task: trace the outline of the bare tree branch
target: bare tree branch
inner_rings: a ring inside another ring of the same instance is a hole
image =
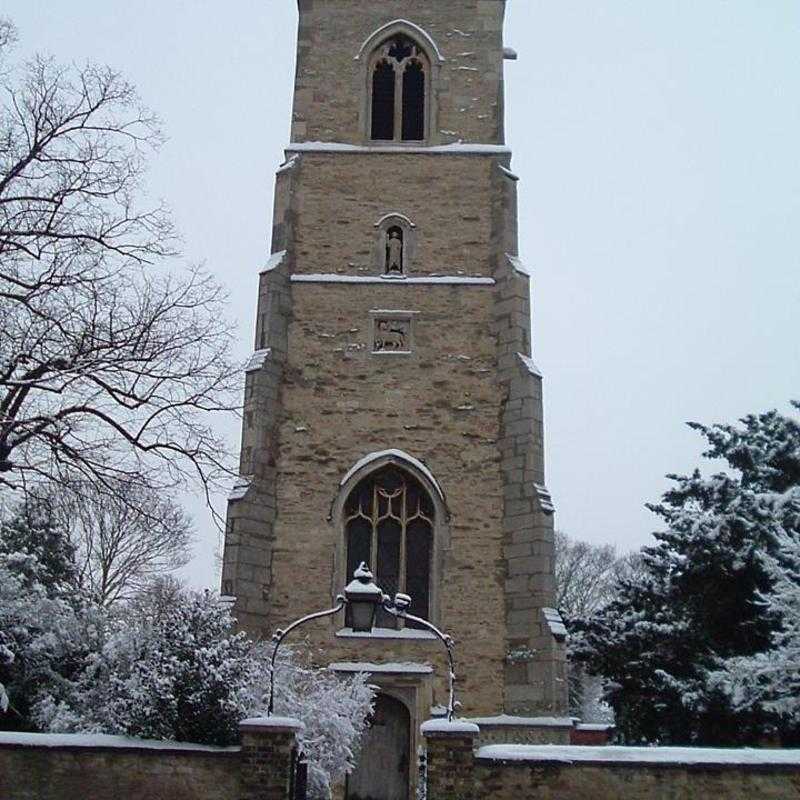
[[[140,103],[132,86],[106,67],[65,68],[39,56],[5,81],[5,100],[0,115],[0,485],[27,490],[39,483],[89,481],[106,489],[120,481],[134,481],[152,489],[167,489],[199,479],[207,496],[213,483],[230,472],[227,450],[210,425],[210,413],[238,409],[239,371],[230,358],[231,330],[224,320],[225,292],[197,267],[177,276],[165,270],[165,260],[177,254],[177,238],[170,215],[162,205],[143,206],[141,184],[148,155],[162,140],[157,118]],[[0,51],[13,33],[0,19]]]

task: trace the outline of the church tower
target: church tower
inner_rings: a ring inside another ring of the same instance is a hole
[[[299,616],[329,607],[361,561],[368,562],[384,592],[412,595],[412,612],[431,620],[455,639],[460,715],[481,718],[512,715],[510,726],[525,740],[563,740],[564,731],[551,718],[566,715],[564,628],[553,607],[553,504],[546,488],[543,458],[542,377],[531,357],[530,278],[517,253],[517,184],[504,138],[503,61],[517,56],[503,45],[505,0],[301,0],[291,140],[276,178],[271,257],[261,271],[254,352],[247,367],[240,475],[229,504],[222,591],[235,597],[241,627],[262,637]],[[411,785],[419,724],[446,701],[446,672],[441,643],[425,632],[382,616],[372,634],[356,634],[340,615],[307,629],[321,656],[337,670],[368,669],[381,691],[377,712],[387,719]],[[513,738],[499,723],[486,722],[486,734]],[[366,797],[361,768],[348,792]]]

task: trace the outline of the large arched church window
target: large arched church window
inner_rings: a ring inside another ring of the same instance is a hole
[[[426,140],[428,98],[430,90],[430,61],[422,48],[408,36],[398,34],[387,39],[373,52],[370,73],[371,89],[370,128],[370,139],[377,141],[392,141],[417,142]]]
[[[435,507],[426,490],[412,475],[394,466],[388,466],[367,476],[352,491],[344,504],[344,514],[347,560],[347,575],[351,576],[362,561],[369,565],[382,589],[392,597],[398,591],[412,596],[411,614],[428,619],[430,614],[430,585]],[[397,619],[381,610],[378,614],[377,627],[397,628]]]

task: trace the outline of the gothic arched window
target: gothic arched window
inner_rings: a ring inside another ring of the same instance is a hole
[[[397,592],[407,593],[412,599],[410,613],[428,619],[430,614],[430,584],[435,510],[432,500],[421,484],[408,473],[394,466],[387,466],[369,475],[358,483],[347,498],[344,507],[347,575],[351,576],[362,561],[369,565],[383,591],[392,596]],[[382,628],[397,628],[398,619],[379,609],[376,625]]]
[[[370,76],[371,85],[370,138],[376,141],[391,141],[418,142],[426,139],[430,63],[427,56],[414,40],[402,34],[397,34],[384,41],[373,54]]]

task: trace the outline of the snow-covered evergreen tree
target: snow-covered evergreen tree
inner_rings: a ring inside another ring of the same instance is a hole
[[[765,560],[768,573],[773,581],[770,591],[762,598],[765,610],[779,623],[773,634],[771,648],[751,656],[729,658],[725,661],[722,668],[711,676],[730,696],[735,708],[746,709],[762,704],[780,716],[785,726],[800,731],[800,537],[786,533],[778,539],[778,557],[767,556]]]
[[[620,596],[583,625],[580,657],[589,669],[606,677],[608,700],[615,712],[618,726],[629,741],[658,741],[676,744],[755,744],[776,728],[786,741],[796,733],[766,702],[734,703],[723,682],[713,677],[723,660],[770,651],[781,624],[780,613],[767,613],[760,598],[768,596],[773,585],[768,556],[778,556],[788,540],[800,537],[800,425],[797,420],[774,411],[744,418],[740,426],[691,424],[710,442],[706,457],[726,460],[729,470],[705,477],[698,471],[688,476],[670,475],[675,484],[652,509],[665,522],[665,530],[655,534],[657,545],[642,550],[642,575],[621,582]]]
[[[48,586],[40,579],[40,574],[49,574],[33,555],[24,552],[0,553],[0,729],[29,729],[31,725],[29,714],[31,703],[39,687],[57,682],[80,648],[82,636],[74,608],[62,598],[52,596]]]
[[[52,509],[43,503],[33,500],[18,503],[0,521],[0,554],[23,553],[35,557],[35,575],[29,575],[46,588],[49,595],[68,597],[74,588],[76,575],[75,562],[75,549],[65,528],[59,524]],[[17,569],[23,568],[23,562],[17,560]]]

